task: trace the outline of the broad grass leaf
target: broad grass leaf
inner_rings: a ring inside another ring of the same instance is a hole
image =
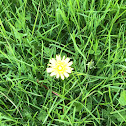
[[[42,111],[38,114],[37,118],[38,120],[43,122],[45,119],[47,115],[47,112],[44,110],[40,110]]]
[[[120,114],[116,113],[113,115],[119,122],[123,122],[126,121],[126,112],[124,111],[120,112],[118,113]]]
[[[101,54],[101,50],[97,50],[95,54],[96,55],[100,55]]]
[[[82,110],[83,106],[81,103],[77,102],[75,104],[74,102],[74,107],[76,107],[76,112],[80,112]]]
[[[89,54],[94,54],[94,52],[95,51],[91,50],[90,49]]]
[[[126,104],[126,90],[123,90],[121,93],[119,100],[120,105],[125,106]]]
[[[48,57],[52,56],[53,52],[54,54],[56,49],[54,47],[50,48],[48,47],[44,47],[44,52],[47,57]]]

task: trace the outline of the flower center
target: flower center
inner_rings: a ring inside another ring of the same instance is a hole
[[[66,70],[66,66],[68,65],[64,64],[66,63],[62,61],[58,61],[55,66],[56,73],[61,74],[63,74]]]
[[[58,69],[61,70],[62,68],[60,65]]]

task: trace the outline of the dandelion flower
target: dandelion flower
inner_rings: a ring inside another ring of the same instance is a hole
[[[63,56],[62,60],[60,55],[56,55],[56,59],[53,58],[49,60],[50,64],[47,65],[51,67],[47,68],[47,72],[52,74],[50,74],[50,76],[54,76],[55,74],[56,78],[62,77],[61,78],[63,81],[66,76],[66,78],[69,77],[69,73],[71,73],[73,69],[74,68],[69,67],[73,64],[72,60],[70,63],[69,60],[70,62],[70,58],[67,57],[65,60],[65,56]]]

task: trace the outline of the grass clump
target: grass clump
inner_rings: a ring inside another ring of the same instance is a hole
[[[3,126],[37,126],[46,125],[85,126],[100,126],[104,125],[109,126],[122,126],[126,125],[126,111],[125,107],[126,103],[126,43],[126,2],[123,0],[117,1],[119,0],[67,0],[69,1],[61,0],[34,0],[30,1],[24,0],[1,0],[0,3],[0,125]],[[70,57],[73,62],[74,71],[70,75],[70,77],[63,80],[50,77],[46,70],[49,59],[54,58],[57,54],[61,54],[63,56]]]

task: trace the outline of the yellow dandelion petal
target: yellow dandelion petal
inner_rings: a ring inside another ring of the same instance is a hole
[[[62,60],[66,59],[65,58],[65,57],[64,55]]]
[[[59,78],[59,74],[58,75],[57,73],[56,78]]]
[[[49,62],[54,64],[55,62],[55,58],[54,60],[53,58],[49,60]]]
[[[47,68],[47,72],[50,73],[48,72],[52,72],[53,69],[51,68]]]
[[[66,77],[69,77],[69,74],[68,73],[64,73],[65,78]]]
[[[53,58],[49,60],[50,64],[48,64],[49,68],[47,68],[47,72],[52,74],[50,74],[50,76],[54,76],[55,74],[56,78],[62,77],[61,78],[63,81],[66,76],[66,78],[69,77],[69,73],[71,73],[73,69],[72,67],[71,69],[71,65],[73,64],[72,60],[71,62],[69,62],[70,60],[71,59],[67,57],[65,60],[65,56],[63,56],[62,60],[60,55],[56,55],[56,59]]]
[[[68,59],[67,57],[64,61],[67,63],[70,61],[69,57]]]
[[[72,69],[68,68],[66,71],[67,73],[71,73],[72,71]]]
[[[56,60],[58,61],[62,60],[61,59],[60,55],[56,55]]]
[[[64,80],[64,77],[62,73],[61,75],[61,79]]]
[[[55,74],[57,73],[53,72],[49,75],[52,76],[57,75]]]
[[[68,63],[68,66],[70,66],[74,63],[72,61]]]

